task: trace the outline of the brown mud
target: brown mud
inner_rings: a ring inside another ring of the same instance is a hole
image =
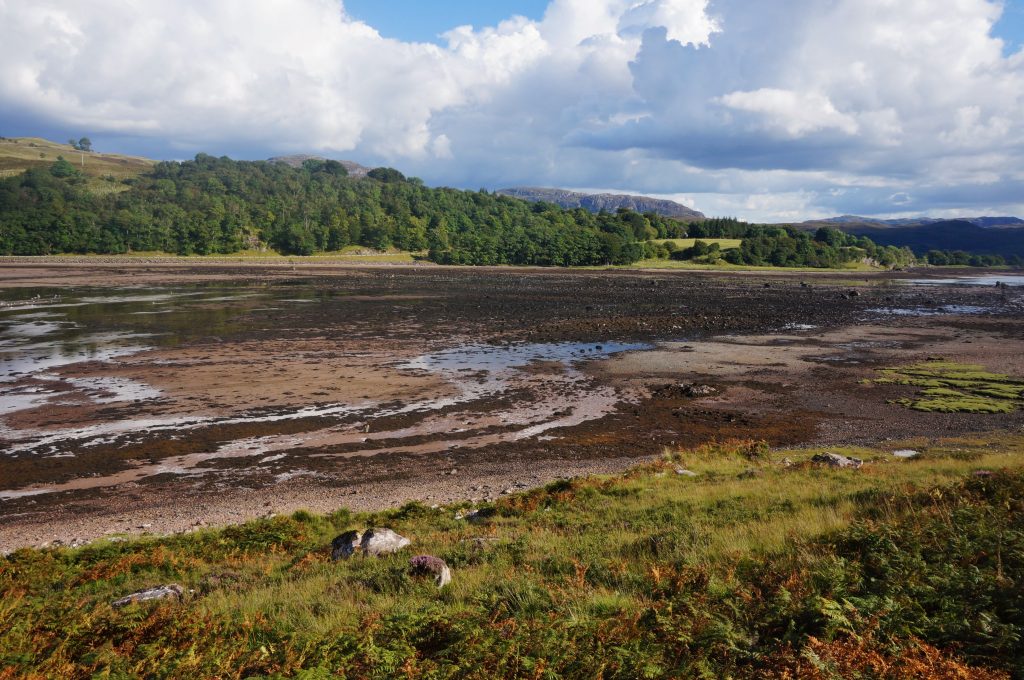
[[[1024,289],[910,285],[889,274],[651,272],[213,264],[0,262],[0,312],[96,332],[84,338],[43,334],[32,348],[60,338],[75,347],[115,333],[139,336],[115,355],[13,371],[1,388],[26,403],[0,416],[0,550],[119,533],[184,531],[198,523],[221,524],[298,508],[375,510],[414,500],[433,503],[483,499],[566,476],[618,470],[670,447],[736,438],[764,440],[775,446],[856,444],[1024,427],[1022,413],[989,416],[915,413],[887,403],[906,389],[862,384],[877,368],[941,357],[1024,376]],[[711,384],[715,394],[692,399],[680,384]]]

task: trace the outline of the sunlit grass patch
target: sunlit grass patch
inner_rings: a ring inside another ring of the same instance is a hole
[[[889,385],[904,385],[922,388],[915,397],[900,399],[893,402],[915,410],[927,412],[996,414],[1014,412],[1024,399],[1024,380],[990,372],[981,366],[942,361],[932,361],[899,368],[881,369],[883,377],[869,381],[874,384]]]

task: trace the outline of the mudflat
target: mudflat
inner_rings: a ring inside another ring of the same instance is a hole
[[[773,445],[901,444],[905,440],[1024,428],[1024,414],[917,413],[892,403],[914,388],[867,383],[882,368],[935,359],[981,364],[997,372],[1024,376],[1024,288],[929,279],[929,274],[753,273],[594,271],[240,262],[4,261],[0,270],[0,550],[125,533],[169,533],[303,508],[374,510],[414,500],[430,503],[486,498],[567,476],[619,470],[672,446],[731,439],[762,439]],[[690,384],[708,385],[707,394],[693,395]]]

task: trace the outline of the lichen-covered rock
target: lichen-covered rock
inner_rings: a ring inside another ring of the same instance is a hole
[[[812,462],[829,466],[835,468],[845,468],[858,469],[863,465],[863,461],[860,459],[848,457],[833,453],[825,453],[816,455],[812,458]]]
[[[181,585],[173,584],[169,584],[152,588],[145,590],[136,592],[116,600],[111,603],[113,608],[121,608],[133,603],[173,598],[180,600],[184,594],[184,590]]]
[[[352,530],[344,533],[335,538],[332,542],[332,560],[336,561],[350,558],[358,547],[360,543],[362,536],[360,532]]]
[[[360,547],[364,555],[375,557],[392,554],[411,544],[409,539],[398,534],[390,529],[382,528],[367,529],[360,542]]]
[[[412,558],[410,561],[410,570],[412,575],[417,576],[433,576],[438,588],[442,588],[451,582],[451,572],[447,564],[439,558],[428,555],[421,555]]]
[[[711,386],[703,384],[690,384],[681,386],[686,397],[697,398],[715,395],[718,391],[717,389]]]

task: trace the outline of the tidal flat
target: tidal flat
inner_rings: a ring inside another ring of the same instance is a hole
[[[892,440],[959,436],[1024,428],[1021,411],[996,414],[929,413],[906,410],[893,402],[913,396],[914,387],[873,383],[880,369],[939,358],[1024,377],[1024,289],[888,274],[581,271],[497,268],[371,267],[290,264],[44,263],[0,263],[0,550],[134,533],[174,533],[303,509],[377,511],[415,501],[431,504],[487,500],[566,477],[619,471],[675,448],[736,439],[757,439],[777,447],[876,445]],[[712,388],[697,397],[686,387],[695,385]]]

